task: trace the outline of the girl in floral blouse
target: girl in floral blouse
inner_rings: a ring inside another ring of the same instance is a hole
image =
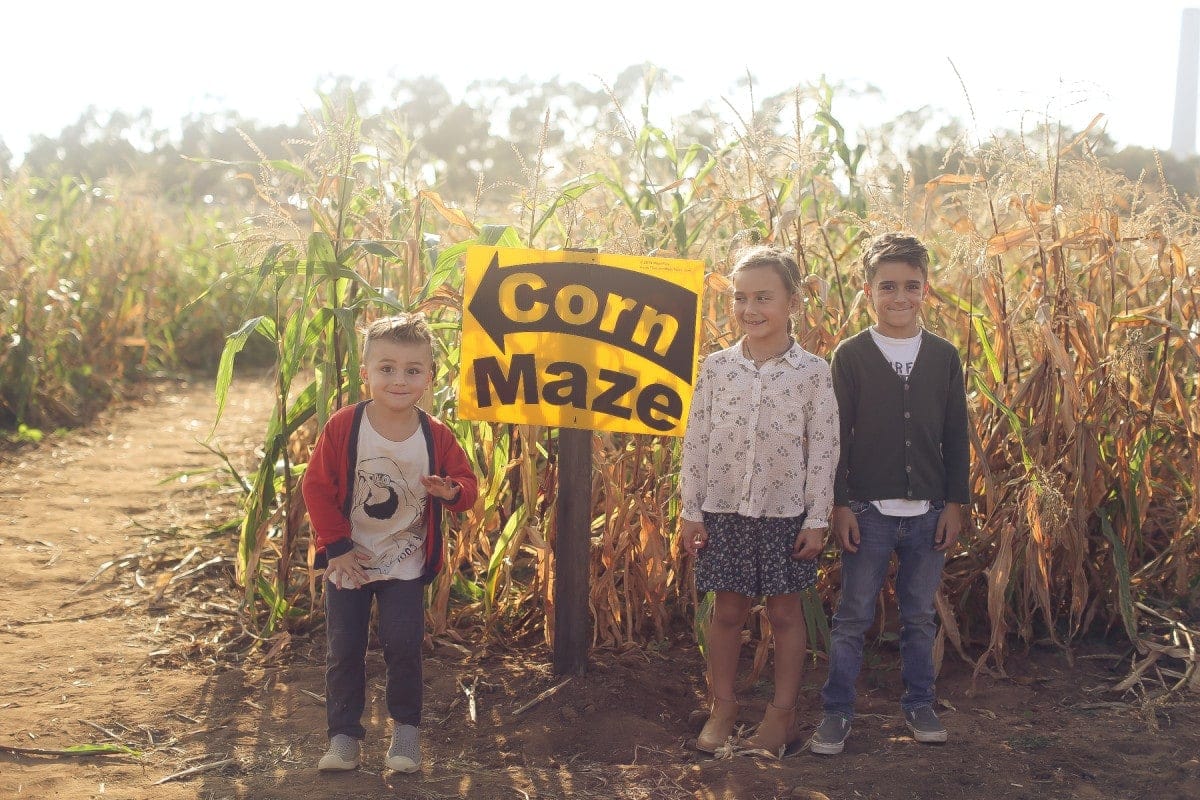
[[[741,253],[730,275],[733,288],[732,313],[744,336],[733,346],[707,356],[701,365],[686,429],[681,477],[682,509],[681,534],[686,550],[695,557],[697,591],[716,593],[706,640],[709,677],[714,698],[709,719],[696,741],[697,749],[714,753],[732,733],[740,708],[734,692],[743,628],[754,598],[764,596],[774,638],[774,696],[748,745],[778,755],[799,736],[795,708],[803,672],[807,636],[800,593],[814,585],[832,505],[834,476],[839,450],[839,423],[829,364],[793,341],[791,315],[798,307],[801,277],[797,262],[785,251],[759,246]]]

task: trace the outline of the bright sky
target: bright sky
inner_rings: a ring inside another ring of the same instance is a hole
[[[355,0],[339,3],[209,0],[199,3],[61,0],[54,3],[10,3],[0,14],[4,32],[0,53],[0,138],[19,158],[34,133],[56,134],[92,104],[103,110],[153,110],[156,123],[167,128],[189,113],[230,109],[263,121],[294,120],[302,109],[317,107],[314,89],[322,78],[338,74],[369,81],[435,74],[455,93],[478,77],[559,77],[599,88],[628,65],[651,61],[679,77],[679,96],[720,105],[722,96],[744,109],[747,98],[734,84],[749,71],[758,83],[759,96],[818,78],[880,88],[883,96],[833,107],[851,130],[926,104],[967,120],[970,113],[951,60],[963,78],[983,136],[993,127],[1032,125],[1048,116],[1080,129],[1098,113],[1107,115],[1107,130],[1119,143],[1169,148],[1182,10],[1200,1],[1145,0],[1104,3],[1069,0],[1013,0],[990,4],[943,0],[810,2],[716,2],[712,0],[529,0],[430,2],[423,0]]]

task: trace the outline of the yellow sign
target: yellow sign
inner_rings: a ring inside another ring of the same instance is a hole
[[[695,378],[703,271],[701,261],[575,252],[473,246],[467,251],[458,414],[461,418],[602,430],[682,436]]]

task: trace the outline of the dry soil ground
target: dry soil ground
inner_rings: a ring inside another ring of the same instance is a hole
[[[326,777],[313,767],[324,746],[320,634],[297,638],[271,661],[212,658],[232,634],[237,592],[231,581],[232,535],[220,525],[232,515],[233,494],[209,477],[220,461],[202,445],[214,413],[208,384],[165,381],[145,385],[138,399],[115,407],[89,428],[0,456],[0,798],[485,798],[977,798],[1200,798],[1200,709],[1179,703],[1151,716],[1104,690],[1122,676],[1121,654],[1078,649],[1073,666],[1057,650],[1037,650],[1010,659],[1010,679],[980,678],[973,691],[968,668],[949,657],[940,684],[951,741],[943,747],[919,746],[907,737],[895,703],[899,691],[895,649],[880,644],[864,674],[860,715],[844,756],[826,759],[803,752],[780,761],[704,757],[687,748],[703,689],[702,663],[686,637],[647,651],[596,652],[591,670],[521,715],[514,712],[556,682],[544,653],[431,640],[426,656],[425,765],[416,775],[394,775],[380,770],[387,733],[378,652],[371,652],[365,762],[357,772]],[[264,383],[241,381],[215,440],[242,467],[250,464],[270,400]],[[102,743],[126,744],[137,754],[75,757],[17,752]],[[814,722],[820,664],[809,672],[802,716]],[[746,689],[744,721],[753,722],[765,699],[765,684]],[[471,723],[463,686],[475,685],[477,720]]]

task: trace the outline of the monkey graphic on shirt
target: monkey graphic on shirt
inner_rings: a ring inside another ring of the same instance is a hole
[[[360,508],[367,517],[377,520],[390,520],[402,506],[420,512],[423,498],[410,489],[396,462],[386,456],[361,460],[357,467],[354,505],[356,509]]]
[[[355,547],[369,556],[360,566],[372,577],[397,577],[400,564],[421,549],[424,539],[424,518],[426,494],[421,486],[414,491],[398,462],[387,456],[360,459],[356,469],[352,517],[355,521]]]

